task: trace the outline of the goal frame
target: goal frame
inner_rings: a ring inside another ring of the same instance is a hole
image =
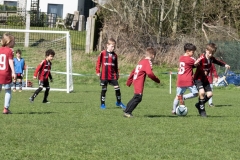
[[[16,32],[20,32],[25,33],[25,47],[27,47],[28,43],[29,33],[40,33],[65,34],[66,36],[66,88],[67,89],[51,88],[52,91],[66,91],[67,93],[71,93],[73,90],[73,85],[72,70],[72,58],[71,54],[72,54],[71,46],[70,35],[69,31],[61,31],[43,30],[35,30],[17,29],[0,29],[1,32],[9,32],[7,33]],[[23,89],[28,90],[33,90],[38,88],[28,87],[27,84],[28,68],[26,68],[26,84],[24,88],[23,86]],[[64,74],[65,74],[65,73],[61,73]],[[72,84],[70,84],[71,82]]]

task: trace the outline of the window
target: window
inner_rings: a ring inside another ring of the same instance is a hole
[[[17,7],[17,1],[4,1],[4,5]]]
[[[63,18],[63,4],[48,4],[48,9],[47,13],[50,14],[56,14],[57,17]]]

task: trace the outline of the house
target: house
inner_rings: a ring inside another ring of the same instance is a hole
[[[74,11],[79,11],[79,14],[84,16],[87,17],[89,16],[89,9],[94,7],[95,5],[95,3],[91,0],[0,0],[0,5],[7,5],[16,6],[19,8],[17,9],[22,8],[21,10],[24,11],[29,11],[31,10],[39,12],[44,12],[48,14],[54,14],[58,17],[61,18],[65,18],[66,14],[69,13],[74,13]]]

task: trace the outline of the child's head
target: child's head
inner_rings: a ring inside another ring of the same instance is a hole
[[[6,47],[13,48],[15,44],[15,37],[8,33],[4,33],[6,34],[3,34],[1,41],[1,43],[2,47]]]
[[[186,54],[189,56],[193,56],[193,55],[197,48],[196,47],[196,46],[191,43],[186,43],[184,46],[185,55]]]
[[[216,44],[212,43],[208,43],[210,44],[207,44],[206,49],[206,57],[209,58],[213,56],[217,49],[217,48]]]
[[[19,48],[16,52],[16,57],[19,58],[20,58],[22,53],[20,49]]]
[[[115,48],[116,42],[113,38],[109,38],[111,39],[108,39],[107,46],[107,51],[109,52],[113,52]]]
[[[150,58],[152,60],[155,58],[156,52],[152,47],[147,47],[145,54],[146,59],[147,58]]]
[[[46,51],[45,54],[46,60],[51,61],[55,55],[55,54],[54,50],[50,49]]]

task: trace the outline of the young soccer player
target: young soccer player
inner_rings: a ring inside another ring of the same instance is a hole
[[[51,83],[52,82],[53,82],[52,76],[50,71],[51,69],[52,64],[51,62],[53,59],[55,55],[55,54],[54,50],[50,49],[45,52],[45,60],[42,61],[37,67],[34,73],[33,79],[34,78],[35,80],[38,76],[39,83],[39,87],[29,99],[31,103],[32,102],[33,102],[37,95],[42,91],[43,87],[47,88],[46,89],[44,95],[44,97],[42,103],[51,103],[47,100],[49,93],[50,87],[48,79],[49,78]]]
[[[179,61],[179,65],[177,79],[177,88],[176,92],[177,92],[176,96],[173,102],[172,114],[176,114],[176,109],[179,103],[179,101],[182,106],[184,104],[184,100],[186,99],[193,98],[198,96],[198,91],[196,87],[193,82],[193,68],[198,64],[194,63],[197,61],[193,58],[194,53],[196,50],[196,46],[191,43],[186,43],[184,46],[184,51],[185,51],[184,55],[180,56]],[[183,95],[187,89],[189,89],[191,93],[187,94],[183,96]]]
[[[144,85],[146,75],[150,78],[157,83],[160,83],[160,81],[158,77],[156,77],[152,71],[152,62],[154,59],[156,54],[155,50],[151,47],[148,47],[145,52],[145,58],[139,61],[136,67],[131,73],[126,83],[126,85],[130,87],[132,83],[134,87],[134,94],[133,98],[129,101],[125,110],[124,111],[124,117],[130,118],[133,117],[132,113],[133,111],[142,100]]]
[[[119,75],[118,68],[118,59],[117,55],[114,51],[116,43],[116,42],[113,38],[109,38],[107,44],[107,49],[102,51],[99,55],[96,64],[96,72],[97,76],[100,76],[100,86],[102,86],[101,97],[100,96],[101,104],[100,108],[103,109],[105,109],[106,108],[105,101],[107,89],[107,85],[109,84],[113,86],[114,86],[115,93],[117,101],[116,104],[116,106],[118,106],[124,109],[126,108],[124,104],[121,101],[121,95],[120,88],[118,82]]]
[[[15,56],[13,60],[14,64],[14,68],[16,73],[16,79],[13,79],[13,91],[16,92],[16,82],[18,79],[19,85],[19,92],[23,91],[22,90],[22,81],[24,74],[25,65],[25,61],[21,56],[21,50],[18,49],[16,52],[16,58]]]
[[[197,60],[198,64],[196,71],[194,75],[194,82],[198,90],[199,94],[199,101],[195,105],[198,110],[199,114],[203,117],[207,117],[207,115],[205,109],[205,104],[212,96],[212,90],[210,86],[210,83],[208,79],[208,76],[210,72],[212,65],[212,63],[228,68],[230,68],[231,67],[224,62],[218,60],[214,57],[213,56],[217,49],[217,48],[216,44],[212,43],[208,43],[206,47],[205,53],[203,53]]]
[[[208,80],[210,84],[210,86],[213,92],[213,83],[217,81],[218,77],[218,75],[214,64],[212,62],[212,65],[208,76]],[[209,106],[210,107],[214,107],[213,101],[213,97],[211,97],[208,102]]]
[[[15,44],[15,37],[7,33],[6,33],[4,34],[3,35],[1,41],[0,56],[0,91],[2,90],[2,86],[4,86],[5,92],[5,98],[4,105],[3,114],[11,114],[11,111],[9,110],[10,106],[11,98],[11,88],[12,78],[16,78],[16,76],[13,63],[13,52],[11,48],[13,48]]]

